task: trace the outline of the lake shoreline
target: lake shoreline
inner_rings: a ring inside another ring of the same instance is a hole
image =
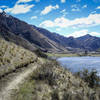
[[[89,57],[87,56],[92,57],[100,57],[100,54],[95,54],[97,53],[92,54],[90,53],[86,55],[82,53],[83,54],[71,53],[45,53],[49,56],[47,57],[57,57],[55,58],[64,57]]]
[[[97,71],[100,76],[100,70],[99,65],[100,67],[100,57],[95,57],[86,56],[82,57],[60,57],[55,59],[60,63],[61,66],[65,68],[70,69],[70,70],[72,73],[81,71],[85,69],[87,69],[91,71],[93,69],[97,70]]]

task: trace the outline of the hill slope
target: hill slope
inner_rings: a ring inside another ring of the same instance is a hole
[[[49,61],[45,63],[47,64],[43,64],[42,67],[38,68],[31,76],[23,85],[20,85],[20,89],[15,91],[13,98],[12,96],[12,100],[23,100],[23,99],[27,100],[28,97],[28,100],[100,100],[100,90],[96,91],[88,87],[88,84],[83,81],[83,80],[78,77],[73,76],[70,72],[62,67],[59,66],[56,62],[52,61],[52,62]]]
[[[77,38],[71,37],[65,37],[60,35],[56,33],[53,33],[45,29],[37,27],[33,25],[27,24],[27,23],[16,18],[10,15],[8,15],[4,12],[2,13],[0,13],[0,35],[2,35],[2,37],[3,37],[7,40],[11,41],[19,45],[23,46],[23,47],[32,51],[36,49],[37,48],[39,48],[44,51],[53,52],[64,52],[73,51],[77,52],[86,50],[91,51],[95,51],[100,48],[100,38],[88,35]]]
[[[72,37],[70,37],[68,38],[63,36],[56,33],[53,33],[45,29],[36,27],[37,26],[32,26],[42,34],[49,38],[51,40],[65,47],[66,48],[70,47],[75,48],[79,48],[80,46],[80,45],[76,39]]]
[[[87,35],[77,38],[77,39],[82,46],[83,44],[83,46],[85,49],[94,51],[100,48],[100,38],[98,37],[92,36],[88,34]]]
[[[12,80],[9,83],[5,88],[3,87],[5,90],[1,91],[0,92],[0,100],[23,100],[23,99],[27,100],[28,97],[28,100],[99,100],[100,98],[100,91],[98,87],[97,91],[90,88],[89,88],[88,84],[78,77],[75,77],[72,73],[60,66],[57,62],[50,60],[45,59],[44,62],[44,64],[40,63],[41,61],[39,60],[40,58],[37,59],[37,56],[33,53],[19,46],[18,46],[11,42],[4,40],[4,38],[0,37],[0,82],[1,82],[1,79],[6,77],[7,75],[13,71],[13,72],[12,76],[10,76]],[[14,71],[19,68],[22,68],[22,70],[24,65],[27,69],[25,71],[23,70],[15,76],[13,75],[17,72]],[[4,99],[1,99],[2,98],[2,94],[3,92]],[[5,83],[0,83],[0,87],[1,86]],[[15,90],[11,90],[11,92],[8,90],[13,89]],[[20,87],[16,89],[16,86]],[[22,84],[19,86],[20,82]],[[11,96],[12,92],[14,94]],[[31,66],[31,67],[28,66],[32,65]],[[39,62],[36,61],[38,60]],[[10,96],[9,98],[7,97]],[[33,69],[30,69],[31,68]],[[9,93],[11,94],[8,94]],[[4,96],[5,95],[7,96]]]
[[[70,50],[75,51],[76,50],[77,51],[78,50],[82,50],[80,49],[85,50],[94,51],[98,49],[99,47],[100,49],[100,38],[98,37],[92,36],[88,34],[84,36],[78,38],[70,37],[65,37],[56,33],[52,33],[49,31],[45,29],[36,27],[37,26],[32,26],[42,34],[49,38],[51,40],[63,46],[70,51]]]
[[[9,16],[4,12],[2,13],[0,13],[0,25],[2,30],[0,31],[5,30],[6,30],[7,34],[9,34],[9,32],[13,34],[13,35],[18,37],[22,39],[23,41],[24,39],[23,43],[28,44],[26,43],[24,42],[27,41],[28,41],[29,44],[34,46],[38,48],[38,47],[44,50],[55,51],[59,51],[64,50],[64,47],[61,46],[55,42],[51,40],[45,36],[43,35],[30,25],[16,18],[9,15]],[[13,42],[14,41],[13,37],[7,37],[9,38],[7,39],[12,38]],[[18,43],[21,44],[21,42]]]
[[[17,69],[18,68],[20,68],[30,63],[34,62],[37,58],[37,56],[33,53],[27,50],[26,50],[23,48],[14,44],[15,43],[5,41],[1,36],[0,39],[0,78],[1,78],[7,74]]]

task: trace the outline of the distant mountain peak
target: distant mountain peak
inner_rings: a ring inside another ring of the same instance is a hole
[[[88,38],[93,37],[93,36],[89,34],[85,34],[87,35],[84,35],[80,37],[77,38],[83,38],[84,39]]]
[[[93,51],[98,50],[96,49],[100,48],[100,38],[93,36],[92,36],[89,34],[87,34],[83,36],[77,38],[71,37],[73,36],[69,37],[65,37],[60,35],[56,33],[50,32],[47,30],[46,29],[37,27],[33,25],[27,24],[26,22],[19,20],[19,19],[7,14],[4,10],[1,14],[0,12],[0,33],[2,36],[3,37],[7,40],[11,41],[32,51],[37,48],[39,48],[44,51],[55,52],[67,52],[71,51],[75,52],[84,51],[84,49],[90,50]],[[72,49],[69,49],[70,48]]]
[[[91,37],[93,35],[87,34],[84,36]]]
[[[3,9],[2,14],[6,14],[6,13]]]
[[[93,36],[89,34],[85,34],[87,35],[84,35],[80,37],[77,38],[79,39],[85,39],[93,37]]]
[[[0,14],[3,16],[8,17],[10,16],[3,10]]]

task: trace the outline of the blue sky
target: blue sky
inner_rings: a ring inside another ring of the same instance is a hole
[[[7,13],[12,15],[24,21],[25,21],[30,24],[36,25],[36,26],[45,28],[52,32],[55,32],[68,37],[68,36],[72,36],[77,37],[82,36],[88,34],[95,36],[99,36],[100,38],[100,0],[0,0],[0,12],[2,12],[2,9],[6,11]]]

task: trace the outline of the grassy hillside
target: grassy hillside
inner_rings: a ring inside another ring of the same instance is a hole
[[[21,47],[16,45],[13,43],[6,41],[2,38],[0,36],[0,77],[2,78],[9,73],[16,70],[16,69],[24,67],[30,64],[31,63],[36,62],[38,67],[37,68],[26,80],[24,83],[20,84],[19,88],[14,90],[12,91],[14,91],[11,98],[13,100],[100,100],[100,89],[99,87],[95,88],[90,88],[87,82],[85,82],[79,77],[74,75],[66,69],[60,66],[56,61],[52,60],[44,59],[39,57],[40,53],[39,51],[38,56],[36,56],[36,54],[24,49],[24,48]],[[43,64],[37,63],[37,57],[39,61],[43,62]]]
[[[100,100],[100,89],[98,88],[93,90],[92,88],[88,87],[88,84],[78,77],[73,76],[72,73],[60,66],[59,65],[57,62],[53,61],[48,61],[35,71],[31,76],[24,84],[20,85],[20,89],[18,90],[14,90],[15,93],[12,96],[12,100]]]
[[[17,68],[22,67],[28,64],[29,63],[34,62],[35,59],[36,61],[37,56],[33,53],[27,50],[26,50],[23,48],[14,44],[15,43],[8,42],[4,40],[4,39],[0,37],[0,77],[4,76],[3,75],[8,73],[16,69]]]

